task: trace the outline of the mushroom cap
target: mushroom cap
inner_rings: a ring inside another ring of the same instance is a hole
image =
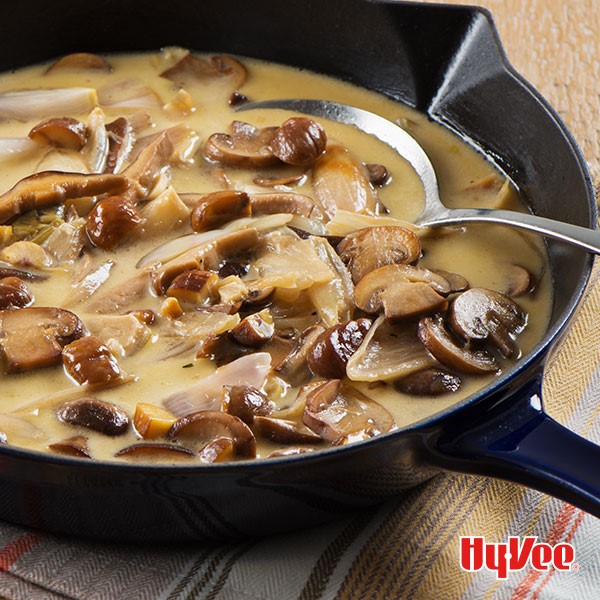
[[[138,460],[146,462],[149,461],[171,461],[188,460],[195,457],[194,452],[184,447],[178,445],[166,443],[140,442],[128,446],[116,452],[114,457],[124,457],[128,459]]]
[[[121,379],[123,375],[115,358],[100,338],[90,335],[73,341],[65,346],[62,351],[62,358],[65,371],[80,386],[85,384],[96,387],[105,386]]]
[[[174,65],[160,74],[161,77],[171,80],[179,86],[184,88],[196,84],[205,84],[209,85],[213,82],[220,80],[227,83],[232,92],[243,85],[247,77],[247,71],[243,64],[231,56],[223,55],[218,55],[205,59],[192,54],[188,52]]]
[[[256,454],[256,440],[250,428],[240,419],[233,415],[217,411],[204,410],[196,412],[182,417],[175,422],[167,434],[170,439],[177,439],[183,442],[200,442],[204,446],[217,438],[230,438],[233,442],[234,455],[239,458],[254,458]]]
[[[292,117],[284,122],[273,134],[271,144],[273,154],[283,162],[292,165],[306,167],[312,166],[321,155],[325,152],[327,144],[327,136],[323,128],[315,121],[306,117]]]
[[[513,337],[519,334],[527,324],[527,314],[513,299],[501,293],[483,288],[473,288],[460,294],[451,304],[448,316],[449,324],[455,333],[467,340],[489,341],[507,358],[514,358],[519,352]]]
[[[234,190],[225,190],[207,194],[201,197],[197,202],[192,210],[190,217],[191,228],[196,232],[201,232],[217,228],[233,220],[244,217],[250,216],[251,212],[250,200],[246,192]]]
[[[421,242],[416,234],[400,226],[378,226],[361,229],[344,237],[337,247],[338,253],[350,271],[355,284],[359,282],[365,275],[381,267],[392,264],[408,264],[417,261],[421,254]]]
[[[303,419],[305,424],[324,439],[334,444],[339,444],[369,438],[389,431],[395,427],[394,419],[386,409],[351,386],[343,384],[340,380],[329,380],[311,390],[307,396]]]
[[[290,192],[271,192],[273,193],[250,194],[249,197],[252,213],[254,216],[283,213],[287,213],[307,217],[314,217],[320,215],[314,200],[308,196],[302,194]]]
[[[5,368],[7,373],[17,373],[33,369],[55,365],[60,363],[63,346],[83,336],[86,332],[85,327],[80,319],[73,313],[63,309],[48,307],[28,307],[15,310],[0,310],[0,351],[5,360]]]
[[[117,436],[126,433],[129,426],[129,419],[126,413],[114,404],[92,397],[88,397],[66,402],[59,407],[57,411],[57,416],[60,421],[71,425],[84,427],[109,436]]]
[[[53,64],[49,66],[46,72],[48,74],[64,70],[96,70],[109,72],[112,71],[112,67],[106,59],[96,54],[83,52],[67,54],[57,60]]]
[[[355,303],[358,308],[369,314],[376,314],[383,309],[386,319],[391,322],[395,322],[417,316],[446,310],[448,302],[434,287],[440,289],[440,279],[443,287],[444,279],[428,270],[406,265],[391,264],[372,271],[362,278],[356,286],[354,292]],[[449,289],[449,286],[441,288],[445,291]]]
[[[463,347],[452,336],[445,326],[442,315],[437,315],[432,317],[425,317],[419,322],[418,331],[419,338],[432,355],[441,363],[457,371],[476,375],[493,373],[498,370],[498,365],[492,356],[484,350],[474,351],[467,347]]]
[[[26,307],[33,303],[33,295],[29,287],[21,278],[13,276],[0,278],[0,309],[16,309]]]
[[[437,396],[457,392],[461,385],[461,380],[459,376],[444,369],[436,367],[431,367],[412,373],[394,383],[394,388],[398,391],[408,394],[422,396]]]
[[[274,409],[274,405],[263,392],[252,386],[248,385],[235,385],[223,387],[223,411],[237,417],[247,424],[251,424],[257,416],[269,416]]]
[[[314,444],[322,442],[322,438],[304,425],[292,420],[262,416],[256,416],[253,422],[253,429],[257,435],[280,444]]]
[[[87,137],[87,127],[80,121],[70,117],[55,117],[44,120],[33,127],[29,132],[28,137],[39,144],[74,150],[80,150],[85,144]]]
[[[270,145],[272,136],[276,128],[270,127],[258,129],[247,123],[239,121],[233,121],[231,125],[231,134],[217,133],[210,136],[205,144],[204,153],[211,160],[227,165],[248,168],[264,168],[274,166],[281,163],[278,158],[273,155]]]

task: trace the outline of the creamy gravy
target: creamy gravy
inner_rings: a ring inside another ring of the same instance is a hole
[[[160,100],[156,105],[113,108],[103,105],[106,121],[143,112],[150,115],[153,125],[137,134],[138,139],[183,122],[199,134],[198,152],[182,164],[170,167],[171,184],[178,193],[206,194],[223,188],[216,165],[208,163],[202,156],[202,143],[215,132],[227,132],[233,119],[242,119],[258,127],[279,126],[291,114],[274,110],[234,113],[227,101],[230,91],[203,94],[200,89],[189,89],[195,110],[186,115],[162,107],[177,95],[178,85],[158,75],[177,61],[177,52],[159,53],[108,57],[113,72],[86,70],[57,70],[45,75],[48,65],[35,66],[0,76],[0,93],[41,88],[91,87],[100,90],[115,82],[134,79],[148,85]],[[314,73],[242,58],[249,76],[239,91],[252,100],[276,98],[325,98],[363,107],[401,123],[425,148],[437,171],[444,203],[454,207],[468,206],[524,208],[513,188],[501,187],[504,179],[483,156],[421,114],[372,92]],[[539,238],[506,228],[489,225],[442,231],[422,236],[424,255],[418,265],[462,274],[472,286],[504,291],[514,263],[535,275],[535,292],[516,298],[528,315],[527,325],[517,340],[522,353],[528,352],[543,337],[551,306],[551,280],[543,243]],[[91,457],[112,460],[118,450],[141,440],[131,425],[125,434],[111,437],[61,422],[55,412],[62,402],[83,395],[60,365],[19,374],[0,374],[0,427],[10,444],[45,451],[49,445],[76,435],[85,436]],[[173,338],[165,339],[161,330],[174,320],[160,314],[165,298],[147,295],[116,311],[119,315],[134,309],[152,309],[158,317],[144,346],[127,357],[112,348],[121,370],[127,375],[126,383],[85,393],[118,405],[132,419],[138,402],[159,404],[171,394],[184,390],[215,370],[210,360],[196,357],[200,341],[172,357]],[[136,231],[113,250],[87,249],[84,257],[40,269],[50,275],[49,280],[27,282],[36,300],[32,306],[64,307],[76,313],[87,326],[95,317],[95,302],[139,273],[136,264],[141,257],[168,240],[190,232],[188,221],[164,234],[142,234]],[[341,142],[360,162],[386,165],[392,181],[377,190],[378,198],[390,211],[388,216],[409,222],[417,217],[423,205],[423,192],[415,172],[389,148],[363,133],[332,122],[320,121],[329,139]],[[380,402],[392,414],[397,427],[403,427],[452,405],[499,375],[464,376],[460,391],[436,397],[420,397],[399,393],[390,385],[355,384],[368,396]],[[24,177],[43,169],[72,170],[78,165],[70,153],[42,146],[28,153],[2,159],[0,190],[7,190]],[[251,170],[224,167],[232,189],[258,193],[269,191],[252,183],[257,174],[298,173],[297,168]],[[110,277],[88,298],[78,301],[73,288],[79,274],[92,270],[111,260]],[[37,117],[24,121],[7,119],[0,123],[0,138],[22,138],[42,119]],[[289,190],[315,197],[310,175]],[[259,440],[258,456],[264,456],[277,445]],[[89,110],[79,114],[68,114],[87,124]],[[278,402],[281,407],[292,401],[293,391]]]

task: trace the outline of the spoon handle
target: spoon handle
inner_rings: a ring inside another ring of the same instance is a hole
[[[452,225],[460,225],[470,222],[483,222],[504,224],[534,232],[581,247],[595,254],[600,254],[600,231],[530,214],[498,209],[450,209],[438,216],[419,221],[418,225],[425,227],[434,227]]]

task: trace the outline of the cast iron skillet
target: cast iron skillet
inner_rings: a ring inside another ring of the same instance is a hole
[[[480,473],[516,481],[557,496],[600,517],[600,449],[559,425],[544,413],[540,404],[542,366],[550,345],[556,342],[579,301],[590,274],[592,258],[574,247],[548,242],[556,293],[550,328],[542,343],[493,385],[448,410],[412,426],[363,443],[288,459],[196,467],[173,467],[121,465],[56,457],[6,447],[0,448],[0,519],[53,531],[120,540],[201,540],[267,533],[317,523],[375,503],[430,478],[441,469]],[[595,203],[586,165],[569,133],[549,105],[508,66],[489,15],[481,9],[352,0],[255,0],[246,3],[233,0],[173,0],[152,5],[143,0],[103,0],[92,3],[64,0],[22,0],[0,5],[0,69],[9,69],[75,51],[103,52],[152,49],[175,44],[202,51],[230,52],[301,66],[350,80],[416,107],[483,148],[526,194],[535,213],[585,226],[596,227]]]

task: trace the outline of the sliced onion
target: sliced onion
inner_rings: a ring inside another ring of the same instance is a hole
[[[47,437],[45,433],[42,430],[25,419],[17,416],[5,414],[0,414],[0,431],[5,435],[9,442],[12,442],[13,438],[20,438],[30,440],[43,439]]]
[[[201,410],[220,410],[222,390],[224,386],[243,385],[249,385],[258,389],[262,387],[271,368],[271,356],[265,352],[261,352],[242,357],[230,363],[219,368],[212,374],[184,390],[171,395],[162,402],[165,408],[179,417]]]
[[[355,231],[365,228],[385,225],[400,226],[418,234],[426,230],[412,223],[391,217],[385,216],[375,216],[338,209],[334,216],[326,225],[328,234],[336,236],[344,236]]]
[[[85,158],[90,173],[103,173],[105,168],[109,150],[109,143],[105,125],[105,116],[104,112],[101,108],[97,107],[91,111],[88,120],[88,138],[86,143],[81,152]]]
[[[155,91],[143,82],[137,79],[126,79],[104,86],[98,90],[99,103],[108,108],[160,108],[163,104]]]
[[[141,258],[135,266],[140,269],[157,262],[163,263],[176,257],[187,251],[217,239],[232,232],[246,228],[253,228],[260,232],[280,227],[288,223],[293,215],[283,214],[277,214],[259,218],[244,218],[233,221],[223,228],[200,233],[187,234],[169,241],[159,246]]]
[[[71,88],[47,89],[30,90],[4,93],[0,93],[0,119],[13,119],[24,121],[36,118],[42,118],[66,114],[79,114],[90,110],[96,105],[98,100],[96,90],[92,88],[73,87]]]
[[[432,357],[417,337],[415,324],[410,324],[399,326],[390,326],[382,315],[374,323],[365,337],[362,343],[347,363],[346,372],[349,379],[356,381],[372,381],[396,379],[425,368],[437,365],[437,361]]]
[[[40,150],[41,146],[28,138],[0,138],[0,160],[7,159],[35,152]]]

